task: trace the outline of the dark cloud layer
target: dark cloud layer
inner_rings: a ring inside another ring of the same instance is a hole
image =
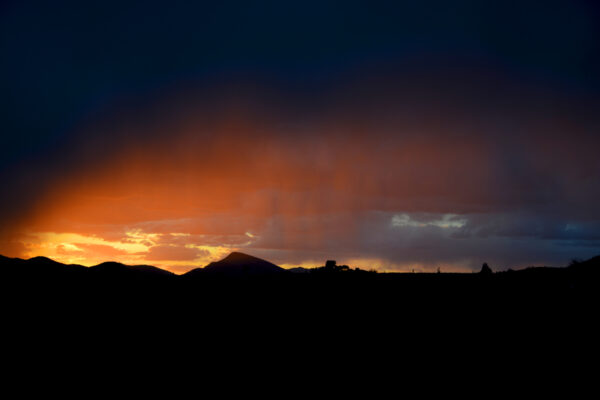
[[[254,4],[235,2],[211,5],[149,2],[108,3],[94,5],[78,2],[8,2],[0,9],[1,97],[0,178],[4,186],[0,202],[0,253],[21,254],[23,231],[73,232],[127,242],[127,229],[165,235],[148,253],[146,260],[191,260],[200,255],[198,245],[246,248],[279,262],[296,263],[333,256],[348,259],[380,259],[392,265],[448,263],[475,268],[484,258],[497,264],[558,263],[600,252],[600,163],[596,154],[600,144],[600,24],[597,4],[583,1],[518,2],[346,2],[342,5],[325,2]],[[167,236],[171,233],[185,233],[191,236]],[[105,248],[86,248],[100,254]]]

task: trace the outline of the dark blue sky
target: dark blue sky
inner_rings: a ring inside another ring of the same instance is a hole
[[[113,149],[174,140],[159,129],[139,129],[139,125],[169,125],[178,120],[187,120],[199,104],[207,115],[223,114],[232,104],[251,103],[279,124],[305,127],[268,134],[275,141],[308,136],[303,129],[339,120],[376,131],[378,144],[395,146],[402,142],[393,129],[431,129],[429,144],[445,143],[459,127],[470,132],[464,140],[475,141],[493,153],[489,168],[497,186],[497,201],[485,200],[495,208],[495,216],[474,214],[470,200],[450,198],[444,207],[409,207],[403,203],[384,210],[397,216],[416,211],[467,216],[461,233],[510,237],[521,231],[530,242],[522,241],[522,252],[533,251],[538,261],[561,262],[570,254],[577,258],[600,250],[600,223],[597,210],[599,166],[589,149],[600,144],[598,108],[600,101],[600,7],[593,1],[465,1],[361,2],[357,1],[247,2],[119,1],[79,2],[7,1],[0,6],[0,171],[5,193],[0,201],[4,237],[11,237],[42,206],[38,203],[75,169],[93,169],[117,156]],[[379,250],[383,258],[399,263],[408,250],[397,251],[376,233],[363,246]],[[296,242],[290,252],[299,263],[304,244]],[[562,155],[550,166],[540,166],[539,158]],[[385,165],[372,172],[380,179],[393,166]],[[555,146],[567,139],[571,146],[562,153]],[[344,254],[345,248],[336,242],[327,247]],[[469,244],[461,256],[447,256],[454,261],[474,249]],[[432,257],[417,252],[409,260]],[[542,210],[533,205],[539,200],[548,207]],[[565,239],[559,243],[549,241],[552,235]],[[534,153],[545,145],[553,151]],[[383,211],[379,207],[368,207],[369,212]],[[521,262],[517,256],[503,262]],[[137,127],[123,133],[124,125]],[[536,195],[522,193],[532,188]],[[540,254],[554,254],[546,260]],[[483,247],[495,248],[492,241]]]

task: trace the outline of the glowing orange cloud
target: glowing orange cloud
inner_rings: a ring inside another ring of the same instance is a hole
[[[538,137],[538,141],[522,141],[518,154],[503,152],[502,146],[468,124],[439,125],[443,118],[406,122],[396,118],[378,119],[368,114],[358,118],[351,108],[346,115],[327,114],[294,124],[300,117],[275,116],[247,106],[210,116],[194,110],[165,115],[157,126],[152,125],[154,119],[141,123],[126,121],[89,127],[90,135],[81,135],[71,171],[53,182],[52,190],[46,192],[22,224],[10,245],[5,243],[2,251],[21,256],[46,255],[62,261],[88,265],[109,259],[132,263],[152,263],[181,272],[221,257],[231,250],[249,248],[270,253],[276,262],[286,263],[285,251],[293,253],[296,264],[318,265],[334,251],[359,264],[364,260],[382,268],[395,267],[387,261],[356,252],[355,239],[365,235],[366,215],[370,213],[415,213],[468,214],[509,209],[518,203],[539,201],[522,190],[530,184],[527,176],[512,173],[504,157],[534,164],[535,177],[546,177],[551,168],[547,160],[570,143],[559,136]],[[103,129],[113,141],[106,143],[101,140]],[[518,158],[519,154],[531,154],[530,158]],[[540,143],[551,144],[540,151]]]

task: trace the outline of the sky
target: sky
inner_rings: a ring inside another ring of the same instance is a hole
[[[386,271],[477,271],[485,261],[496,271],[533,265],[560,266],[600,254],[600,6],[594,1],[346,1],[190,2],[176,1],[23,1],[0,2],[0,254],[13,257],[47,256],[62,262],[92,265],[109,260],[132,264],[153,264],[181,274],[238,250],[287,267],[320,266],[329,258],[356,267]]]

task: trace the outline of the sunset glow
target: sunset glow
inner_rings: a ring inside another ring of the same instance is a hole
[[[16,4],[2,10],[4,74],[7,98],[3,113],[0,176],[2,180],[0,254],[12,257],[46,256],[61,262],[90,266],[109,260],[130,264],[148,264],[182,273],[220,259],[233,251],[242,251],[288,268],[321,266],[327,260],[378,271],[474,271],[486,260],[497,269],[535,264],[563,265],[573,258],[591,257],[600,251],[599,113],[597,41],[590,39],[598,24],[590,17],[596,9],[583,1],[549,5],[543,18],[512,19],[518,14],[506,6],[467,7],[459,14],[440,12],[437,19],[430,19],[430,7],[416,5],[408,11],[398,5],[384,11],[369,7],[320,7],[294,18],[301,10],[280,10],[254,24],[217,6],[210,12],[197,5],[190,12],[166,14],[160,5],[114,6],[112,22],[88,20],[78,6],[50,9],[40,4],[36,13]],[[195,18],[215,12],[214,23]]]

